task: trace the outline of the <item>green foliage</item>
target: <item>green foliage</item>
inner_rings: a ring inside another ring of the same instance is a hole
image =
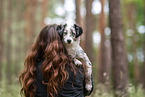
[[[145,95],[143,90],[141,86],[139,86],[136,88],[135,86],[131,85],[128,87],[128,90],[130,97],[144,97],[144,95]]]
[[[114,97],[114,93],[113,90],[108,89],[110,90],[106,90],[106,87],[102,85],[98,85],[96,90],[93,96],[91,97]],[[129,97],[144,97],[145,93],[144,95],[144,91],[141,86],[136,87],[131,84],[130,84],[127,90],[128,92]]]
[[[3,80],[2,85],[0,89],[0,97],[21,97],[20,94],[20,90],[21,88],[19,84],[17,83],[10,85],[6,85],[6,84]]]
[[[93,96],[94,97],[113,97],[113,95],[112,91],[107,90],[106,86],[102,84],[98,84],[96,88],[96,90]]]

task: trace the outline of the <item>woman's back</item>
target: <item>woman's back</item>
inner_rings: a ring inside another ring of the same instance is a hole
[[[86,92],[86,94],[90,94],[91,93],[93,89],[90,91],[86,91],[85,88],[85,83],[83,71],[83,67],[81,66],[79,66],[77,71],[76,72],[76,77],[74,77],[74,74],[68,66],[67,69],[67,70],[69,74],[69,78],[68,79],[64,85],[63,87],[58,90],[58,95],[55,97],[84,97]],[[41,67],[43,60],[42,60],[38,62],[37,69],[37,87],[36,96],[34,97],[47,97],[47,86],[42,83],[43,76],[41,71]]]

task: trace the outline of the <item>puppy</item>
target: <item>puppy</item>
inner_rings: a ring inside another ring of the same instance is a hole
[[[73,25],[75,26],[67,26],[67,24],[63,24],[65,25],[59,25],[57,28],[58,33],[60,36],[67,50],[69,55],[71,55],[71,56],[74,60],[75,65],[82,65],[82,62],[86,63],[85,64],[85,69],[86,67],[85,74],[85,78],[86,84],[85,86],[87,90],[91,90],[92,88],[91,76],[92,72],[92,65],[89,59],[84,51],[79,44],[80,44],[80,36],[82,35],[83,31],[81,27],[75,24]]]

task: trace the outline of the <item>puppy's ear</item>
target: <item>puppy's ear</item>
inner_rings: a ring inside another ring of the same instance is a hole
[[[61,25],[63,24],[59,25],[58,25],[56,30],[57,30],[60,37],[62,40],[63,36],[64,30],[67,25],[68,24]]]
[[[74,24],[74,26],[76,33],[76,38],[80,36],[81,34],[82,36],[83,31],[82,27],[76,24]]]

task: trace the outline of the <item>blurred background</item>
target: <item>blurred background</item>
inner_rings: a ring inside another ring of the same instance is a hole
[[[62,24],[66,23],[71,24],[76,23],[82,26],[84,31],[83,35],[81,37],[81,45],[89,57],[93,65],[94,91],[90,97],[144,97],[145,85],[145,0],[0,0],[0,97],[20,97],[20,92],[21,86],[20,86],[18,77],[24,68],[24,60],[27,53],[32,44],[35,40],[38,34],[45,25],[50,24]]]

